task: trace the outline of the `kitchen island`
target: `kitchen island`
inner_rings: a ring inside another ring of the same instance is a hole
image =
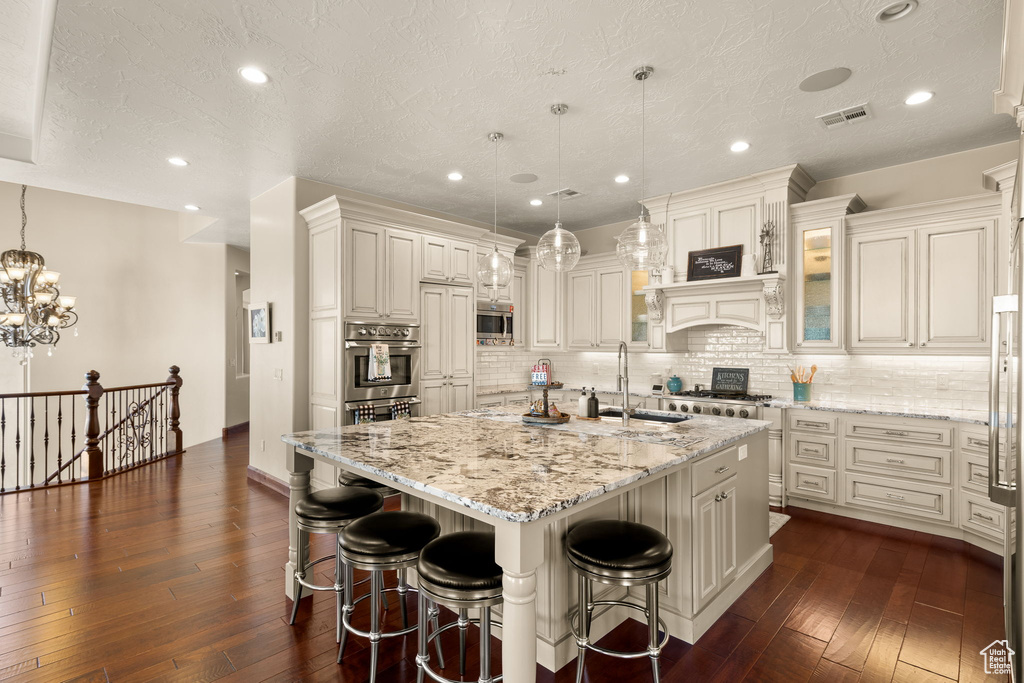
[[[535,680],[535,662],[555,671],[574,657],[577,648],[569,633],[567,616],[574,603],[573,579],[561,543],[569,526],[589,518],[631,519],[657,528],[669,537],[675,549],[672,575],[661,584],[662,614],[672,635],[694,643],[771,562],[771,547],[768,541],[767,422],[699,416],[674,424],[632,421],[627,429],[619,420],[577,421],[555,427],[523,425],[518,416],[526,406],[505,407],[290,434],[281,437],[289,446],[291,508],[309,489],[309,474],[315,458],[392,486],[403,493],[403,508],[427,512],[440,521],[444,532],[492,527],[496,535],[496,561],[503,568],[502,659],[506,682],[517,683]],[[285,587],[288,592],[297,559],[306,555],[308,538],[297,530],[292,519]],[[596,612],[592,634],[598,638],[630,615],[623,608]],[[620,599],[627,589],[607,586],[597,599]]]

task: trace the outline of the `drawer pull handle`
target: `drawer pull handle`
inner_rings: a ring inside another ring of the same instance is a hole
[[[977,446],[987,448],[989,442],[986,440],[977,439],[972,437],[968,437],[968,444]]]
[[[887,492],[885,495],[890,498],[898,500],[905,500],[904,496],[892,493]]]
[[[896,458],[886,458],[886,461],[890,463],[900,464],[904,464],[904,459]]]
[[[720,497],[720,500],[725,500],[729,498],[729,493],[727,492],[723,492]]]
[[[801,426],[820,427],[827,428],[829,427],[829,423],[823,422],[811,421],[801,420],[797,420],[797,425]]]
[[[814,482],[806,480],[801,480],[800,484],[803,486],[808,486],[816,488],[820,488],[819,484],[816,482]]]
[[[909,433],[905,431],[895,430],[885,430],[884,434],[888,435],[899,436],[904,436],[904,437],[909,435]]]
[[[974,512],[973,515],[974,516],[993,523],[995,522],[994,518],[990,515],[985,514],[980,512]]]
[[[819,446],[808,446],[806,445],[802,447],[802,452],[807,453],[819,455],[823,453],[823,448]]]
[[[715,470],[715,474],[721,474],[725,472],[729,471],[730,468],[727,466],[721,466]]]

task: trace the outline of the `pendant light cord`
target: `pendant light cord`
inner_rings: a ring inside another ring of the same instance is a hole
[[[498,141],[497,136],[494,140],[494,244],[495,252],[497,249],[497,204],[498,182]]]
[[[645,153],[646,149],[645,138],[645,122],[646,118],[645,114],[646,110],[645,101],[645,90],[647,75],[641,80],[642,94],[642,108],[641,112],[642,126],[642,137],[641,152],[642,156],[641,177],[641,197],[640,201],[641,205],[641,216],[644,210],[645,186],[645,172],[646,164]]]
[[[26,242],[25,235],[27,222],[26,205],[26,195],[27,185],[23,184],[21,188],[20,206],[22,215],[21,234],[21,251],[26,251]]]
[[[561,114],[558,115],[557,134],[557,176],[556,199],[556,223],[560,223],[560,211],[561,185]]]

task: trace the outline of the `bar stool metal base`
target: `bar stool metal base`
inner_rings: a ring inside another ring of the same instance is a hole
[[[503,674],[490,677],[490,633],[493,626],[502,627],[502,622],[491,619],[491,608],[501,603],[501,595],[475,600],[460,600],[443,597],[430,590],[431,585],[421,577],[418,608],[420,616],[419,627],[419,646],[416,658],[417,670],[417,683],[423,683],[425,676],[438,683],[460,683],[462,682],[443,677],[430,667],[429,644],[432,640],[438,648],[440,643],[438,639],[443,632],[453,628],[460,628],[460,677],[465,676],[465,642],[466,630],[469,624],[477,624],[480,630],[480,671],[478,683],[497,683],[503,680]],[[428,633],[425,617],[428,603],[432,605],[440,604],[458,609],[459,615],[458,621],[448,623],[439,628],[436,619],[433,623],[433,629]],[[480,618],[468,618],[467,609],[480,609]],[[439,662],[441,669],[446,668],[439,650]]]

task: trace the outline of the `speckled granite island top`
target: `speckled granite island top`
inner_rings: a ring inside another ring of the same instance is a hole
[[[283,435],[281,440],[299,449],[317,454],[358,471],[363,471],[512,523],[533,521],[622,487],[640,479],[707,454],[767,428],[769,422],[700,416],[675,425],[632,422],[628,431],[618,422],[587,423],[574,420],[557,428],[524,425],[512,412],[524,406],[509,406],[502,410],[478,410]]]

